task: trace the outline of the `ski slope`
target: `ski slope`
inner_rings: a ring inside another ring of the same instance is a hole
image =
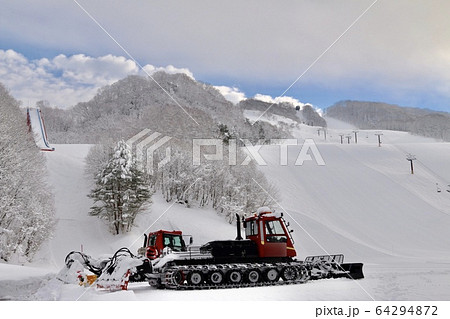
[[[299,145],[288,147],[288,165],[280,165],[280,145],[263,146],[259,152],[268,165],[259,167],[279,189],[278,210],[284,211],[286,220],[290,222],[296,249],[300,259],[310,255],[329,253],[344,253],[348,262],[364,262],[364,280],[333,279],[310,282],[302,285],[197,291],[156,290],[145,284],[131,284],[129,290],[111,293],[63,284],[54,277],[64,264],[64,257],[72,250],[82,250],[94,256],[110,255],[123,246],[130,247],[133,252],[142,244],[142,233],[159,229],[181,229],[186,234],[194,235],[194,244],[202,244],[210,240],[235,238],[235,227],[226,223],[225,219],[210,208],[188,208],[176,203],[167,203],[158,194],[154,195],[151,208],[137,219],[137,227],[130,233],[121,237],[110,235],[100,220],[87,214],[92,203],[87,196],[91,187],[84,171],[84,160],[90,145],[57,145],[57,151],[46,154],[50,178],[55,194],[58,220],[55,235],[39,253],[34,264],[22,266],[0,264],[0,299],[13,300],[170,300],[174,301],[265,300],[450,300],[450,253],[450,192],[446,192],[450,179],[448,160],[450,156],[450,144],[410,135],[402,132],[383,131],[382,146],[378,147],[375,131],[359,131],[358,144],[340,144],[340,134],[351,134],[354,128],[337,121],[330,121],[326,139],[317,129],[301,125],[293,130]],[[313,138],[326,165],[320,167],[313,158],[300,166],[295,163],[305,138]],[[406,153],[416,154],[415,175],[410,174]]]

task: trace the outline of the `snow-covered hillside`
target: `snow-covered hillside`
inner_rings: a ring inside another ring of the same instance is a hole
[[[97,218],[86,215],[92,202],[86,197],[91,187],[84,173],[84,160],[90,145],[55,145],[56,152],[46,154],[50,180],[55,192],[58,223],[54,237],[40,252],[34,264],[22,266],[0,264],[0,299],[21,300],[290,300],[450,300],[450,255],[448,251],[450,244],[450,175],[447,162],[450,157],[450,144],[394,131],[383,131],[382,146],[378,147],[375,131],[358,131],[358,143],[340,143],[340,134],[353,134],[354,127],[332,120],[328,122],[327,139],[319,128],[299,125],[293,130],[299,145],[288,147],[288,165],[281,165],[280,145],[263,146],[259,152],[268,165],[259,167],[279,189],[280,200],[278,210],[284,211],[286,220],[290,222],[299,259],[311,254],[344,253],[348,262],[364,262],[365,279],[357,281],[342,279],[323,280],[300,285],[197,291],[156,290],[145,284],[130,285],[130,291],[110,293],[63,284],[54,275],[64,266],[64,256],[72,250],[81,250],[96,257],[102,254],[110,255],[124,245],[134,251],[141,245],[143,232],[160,229],[181,229],[184,233],[193,235],[196,245],[215,239],[234,239],[235,227],[229,224],[212,209],[187,208],[177,203],[167,203],[158,195],[153,196],[153,203],[150,210],[138,218],[138,226],[131,233],[120,237],[111,235]],[[324,161],[324,166],[317,165],[314,157],[300,166],[294,164],[306,138],[313,138]],[[405,160],[407,152],[416,155],[414,175],[410,174],[409,162]]]

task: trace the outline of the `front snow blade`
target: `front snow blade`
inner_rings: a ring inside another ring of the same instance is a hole
[[[352,279],[360,279],[364,278],[363,269],[363,263],[345,263],[340,265],[340,266],[344,272],[345,270],[346,275],[345,277]]]

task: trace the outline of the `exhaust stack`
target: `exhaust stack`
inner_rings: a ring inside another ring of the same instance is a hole
[[[236,218],[237,222],[236,223],[237,235],[236,240],[243,240],[242,236],[241,235],[241,225],[240,225],[241,223],[239,214],[236,213]]]

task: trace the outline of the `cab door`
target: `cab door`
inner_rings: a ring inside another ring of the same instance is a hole
[[[287,257],[287,243],[288,239],[284,229],[279,219],[261,219],[259,222],[261,238],[260,253],[260,257]]]

